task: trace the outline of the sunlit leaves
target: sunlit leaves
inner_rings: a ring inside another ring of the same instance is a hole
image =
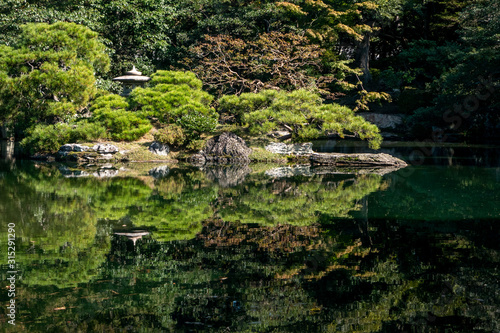
[[[104,52],[104,46],[98,41],[96,33],[84,27],[71,23],[59,23],[51,24],[29,24],[22,27],[23,31],[21,39],[14,48],[6,47],[0,48],[0,66],[2,85],[0,89],[0,96],[1,120],[17,119],[21,121],[18,125],[25,128],[36,122],[42,122],[59,117],[63,119],[74,115],[86,107],[89,101],[96,93],[94,71],[106,71],[109,67],[109,58]]]
[[[325,104],[319,95],[311,91],[300,89],[292,92],[265,90],[257,94],[245,93],[238,97],[226,96],[220,99],[220,106],[229,113],[234,112],[234,116],[249,125],[251,133],[266,133],[279,126],[292,132],[292,138],[296,141],[305,141],[331,134],[336,134],[343,138],[345,134],[357,136],[368,141],[371,147],[378,148],[382,140],[377,127],[358,116],[349,108],[335,104]]]

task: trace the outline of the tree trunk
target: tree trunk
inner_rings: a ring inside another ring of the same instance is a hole
[[[370,55],[370,33],[365,33],[363,40],[358,43],[356,53],[356,63],[358,67],[362,70],[363,74],[362,81],[364,84],[368,84],[371,80],[371,76],[369,67]]]

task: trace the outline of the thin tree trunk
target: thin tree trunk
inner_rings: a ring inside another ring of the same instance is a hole
[[[371,39],[370,33],[365,33],[363,40],[359,42],[357,47],[356,54],[356,62],[359,68],[362,70],[363,74],[362,81],[366,84],[370,82],[371,80],[370,68],[369,64],[370,58],[370,37]]]

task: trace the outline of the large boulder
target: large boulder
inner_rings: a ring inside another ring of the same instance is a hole
[[[163,144],[157,141],[153,141],[149,147],[148,150],[153,153],[162,156],[166,156],[169,154],[170,150],[169,146],[165,144]]]
[[[207,141],[205,148],[200,152],[204,156],[207,163],[228,164],[245,164],[250,162],[249,156],[253,150],[247,146],[244,140],[235,134],[228,132],[221,133],[221,135],[214,137]]]

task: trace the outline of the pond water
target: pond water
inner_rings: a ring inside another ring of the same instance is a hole
[[[498,147],[476,146],[451,146],[419,148],[398,144],[383,148],[414,163],[408,167],[393,172],[381,171],[365,174],[330,168],[251,166],[215,167],[203,169],[180,165],[165,166],[138,164],[114,168],[78,170],[65,165],[52,165],[28,161],[5,161],[0,164],[1,280],[9,278],[7,260],[7,225],[15,223],[16,297],[16,326],[9,325],[6,307],[9,303],[8,289],[2,286],[0,320],[5,331],[51,332],[383,332],[500,332],[500,299],[499,272],[500,250],[500,164]],[[334,143],[316,143],[317,150],[361,150],[355,145],[340,147]]]

